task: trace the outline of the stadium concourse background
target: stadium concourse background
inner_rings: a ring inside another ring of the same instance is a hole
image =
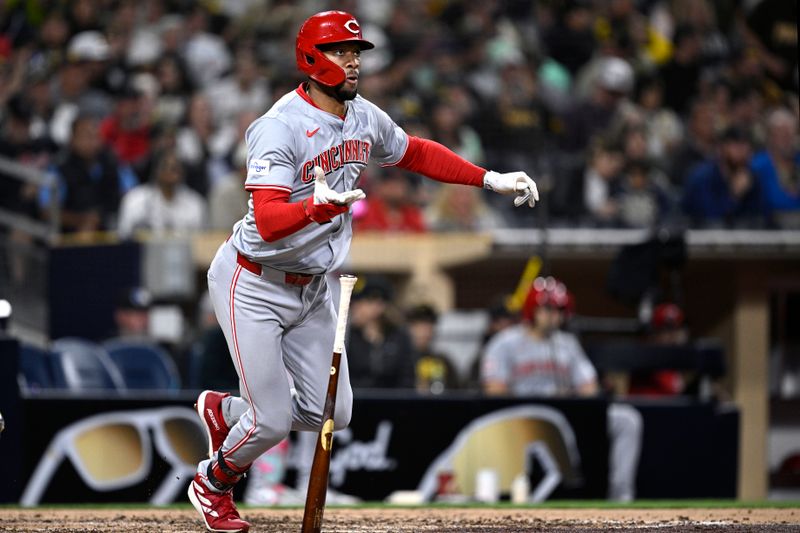
[[[644,498],[714,497],[748,500],[800,498],[800,180],[798,145],[797,3],[780,0],[631,0],[262,2],[13,0],[0,3],[0,298],[11,303],[1,306],[0,408],[6,423],[0,448],[1,502],[142,501],[166,504],[184,495],[186,476],[205,447],[190,408],[196,393],[229,370],[224,345],[212,343],[216,331],[205,295],[205,271],[214,252],[246,209],[244,132],[248,124],[303,80],[295,68],[294,33],[308,14],[336,7],[355,13],[376,49],[364,53],[358,92],[387,111],[409,133],[437,140],[473,162],[497,171],[525,170],[536,179],[543,199],[533,210],[513,209],[508,198],[477,189],[444,186],[394,168],[368,167],[361,177],[367,200],[354,207],[355,237],[346,269],[387,289],[392,298],[385,318],[403,330],[407,313],[426,303],[439,313],[434,346],[448,360],[453,376],[444,391],[419,378],[415,389],[357,390],[353,429],[338,438],[340,477],[331,483],[367,499],[381,499],[392,489],[432,489],[436,460],[458,451],[455,438],[490,416],[504,416],[548,442],[561,482],[548,497],[604,498],[608,466],[605,409],[609,401],[628,401],[643,414],[645,429],[637,488]],[[604,394],[594,399],[483,398],[475,371],[490,320],[515,316],[521,294],[537,275],[553,275],[565,283],[576,300],[571,323],[602,377]],[[662,351],[651,349],[652,308],[667,301],[681,307],[689,341]],[[668,370],[680,384],[645,398],[634,393],[638,374]],[[150,345],[131,368],[112,358],[121,338]],[[105,362],[85,371],[49,368],[67,352]],[[525,463],[522,451],[497,467],[506,499],[511,479]],[[479,461],[467,459],[459,474],[464,487],[472,487]],[[526,471],[536,487],[554,465],[538,464]],[[129,199],[145,192],[157,200],[142,210]],[[112,468],[89,460],[101,456],[114,458]],[[157,366],[159,379],[135,381]],[[420,429],[409,413],[427,421]]]

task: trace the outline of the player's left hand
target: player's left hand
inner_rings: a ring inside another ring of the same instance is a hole
[[[332,204],[340,206],[349,206],[357,201],[365,198],[365,193],[360,189],[355,189],[351,191],[347,191],[340,193],[333,190],[327,185],[325,174],[321,167],[317,166],[314,168],[315,174],[314,199],[314,204]]]
[[[534,181],[524,172],[499,173],[492,171],[488,171],[484,176],[484,188],[503,194],[517,194],[513,204],[518,207],[525,203],[534,208],[535,202],[539,200],[539,196],[537,187]]]

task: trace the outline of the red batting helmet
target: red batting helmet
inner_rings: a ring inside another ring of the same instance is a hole
[[[521,311],[523,319],[529,322],[533,321],[537,309],[541,306],[549,306],[569,311],[572,305],[574,307],[574,301],[570,301],[570,295],[563,283],[552,277],[540,277],[535,279],[523,305]]]
[[[296,56],[298,68],[312,79],[326,86],[334,87],[344,82],[346,75],[343,69],[327,58],[318,47],[322,45],[345,42],[356,42],[362,50],[375,48],[372,43],[363,39],[360,25],[354,16],[342,11],[324,11],[316,14],[307,19],[300,28],[296,41]]]
[[[683,326],[685,318],[684,313],[680,307],[672,303],[663,303],[656,306],[652,313],[651,325],[652,329],[658,331],[669,329],[676,329]]]

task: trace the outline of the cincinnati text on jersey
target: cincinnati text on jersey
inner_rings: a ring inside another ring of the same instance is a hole
[[[345,140],[341,144],[333,146],[325,150],[316,156],[311,160],[305,162],[303,168],[301,178],[304,183],[309,183],[313,181],[315,177],[313,168],[316,166],[320,166],[326,174],[339,169],[345,164],[356,163],[367,164],[369,157],[371,146],[368,141],[356,140]]]

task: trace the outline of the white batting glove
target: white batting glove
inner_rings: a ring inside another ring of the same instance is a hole
[[[494,191],[501,194],[516,194],[517,196],[514,201],[515,208],[527,203],[530,207],[534,207],[535,202],[539,200],[539,196],[537,187],[534,181],[524,172],[499,173],[492,171],[488,171],[484,176],[484,188]]]
[[[327,203],[337,205],[345,205],[349,206],[355,202],[366,197],[365,193],[361,189],[357,189],[340,193],[330,189],[327,183],[325,174],[321,167],[317,166],[314,168],[315,174],[314,199],[314,204],[323,204]]]

